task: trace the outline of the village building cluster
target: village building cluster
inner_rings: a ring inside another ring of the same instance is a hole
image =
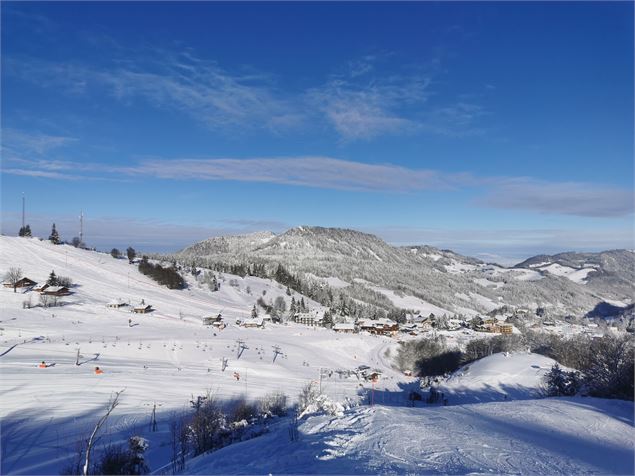
[[[73,294],[68,286],[52,285],[47,282],[39,283],[27,277],[23,277],[15,282],[3,282],[3,286],[7,288],[20,289],[24,292],[34,291],[39,293],[40,295],[60,297]]]

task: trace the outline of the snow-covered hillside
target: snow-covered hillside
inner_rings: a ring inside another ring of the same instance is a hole
[[[123,434],[146,424],[153,401],[160,404],[159,410],[165,417],[186,407],[192,395],[203,395],[208,389],[219,399],[226,400],[244,395],[253,400],[272,391],[283,391],[293,401],[303,386],[318,379],[323,368],[322,389],[334,399],[355,398],[360,388],[368,385],[354,377],[340,377],[336,370],[351,370],[363,364],[383,369],[387,386],[396,386],[398,373],[383,364],[382,351],[394,341],[388,338],[364,335],[343,336],[326,329],[291,325],[267,324],[264,329],[244,329],[233,324],[236,319],[248,317],[257,298],[263,295],[266,300],[281,296],[289,301],[284,288],[274,281],[251,277],[242,278],[226,274],[219,291],[213,293],[188,278],[190,286],[187,290],[168,290],[138,272],[136,266],[104,254],[38,240],[2,236],[0,240],[0,275],[12,267],[20,267],[24,275],[36,281],[44,281],[53,269],[57,275],[71,277],[77,285],[70,296],[61,298],[61,307],[23,309],[23,302],[30,298],[35,307],[38,303],[38,293],[1,288],[0,361],[2,402],[0,413],[3,422],[2,443],[9,453],[3,454],[3,473],[56,474],[112,393],[125,388],[124,396],[113,422],[116,432]],[[132,314],[127,308],[109,309],[105,304],[118,299],[136,304],[142,299],[156,310],[148,314]],[[220,331],[202,325],[201,318],[222,312],[229,327]],[[166,459],[155,441],[150,455],[154,468]],[[273,363],[273,345],[278,345],[283,353]],[[239,358],[237,340],[242,340],[247,347]],[[294,294],[295,299],[303,298],[310,307],[319,307],[307,297]],[[75,365],[77,349],[81,349],[81,365]],[[105,371],[102,376],[92,373],[96,365]],[[36,366],[43,360],[52,367],[41,369]],[[228,358],[227,370],[222,371],[222,358]],[[15,423],[28,415],[28,421],[19,425]],[[238,287],[229,284],[234,279]]]
[[[266,232],[238,237],[217,237],[192,245],[176,255],[182,261],[241,263],[268,263],[272,268],[280,263],[295,273],[334,283],[332,290],[357,300],[382,307],[407,308],[425,314],[434,309],[471,316],[486,313],[497,307],[547,308],[552,315],[563,317],[569,315],[582,317],[604,301],[617,299],[631,304],[635,280],[635,253],[619,250],[601,253],[566,253],[552,257],[540,256],[509,268],[428,246],[394,247],[374,235],[346,229],[300,226],[275,236]],[[399,293],[399,300],[384,292],[389,299],[378,303],[364,296],[364,286],[369,292],[376,288]],[[457,302],[456,295],[467,297]],[[358,283],[347,287],[345,283]]]
[[[410,408],[381,405],[353,409],[341,417],[320,415],[309,418],[300,425],[300,441],[289,442],[286,426],[273,429],[271,433],[256,439],[237,444],[191,461],[186,470],[186,474],[546,474],[633,474],[633,405],[627,402],[595,399],[568,399],[564,398],[477,404],[461,406]]]
[[[187,290],[168,290],[138,272],[137,266],[109,255],[33,239],[0,237],[0,274],[19,266],[25,276],[42,283],[52,270],[76,283],[70,296],[60,298],[61,307],[40,307],[37,292],[0,288],[2,315],[0,325],[1,462],[3,474],[58,474],[73,459],[79,439],[86,438],[113,393],[125,389],[120,403],[105,427],[101,444],[124,442],[134,433],[149,440],[147,459],[152,470],[160,475],[169,472],[170,421],[190,407],[189,400],[208,391],[222,403],[242,397],[252,400],[275,391],[285,393],[293,403],[303,386],[311,382],[333,401],[351,401],[354,407],[340,416],[313,415],[299,421],[299,441],[289,441],[289,417],[272,421],[267,434],[189,461],[185,474],[344,473],[348,474],[391,473],[633,473],[633,403],[592,399],[531,399],[550,360],[533,354],[494,355],[460,370],[442,386],[450,399],[448,407],[419,405],[409,409],[408,392],[419,389],[418,381],[393,369],[387,351],[394,355],[395,339],[364,334],[337,334],[330,330],[296,325],[267,324],[264,329],[247,329],[236,325],[234,320],[248,317],[257,298],[290,300],[285,287],[271,280],[222,274],[220,291],[212,292],[189,275]],[[119,300],[136,304],[142,299],[155,310],[147,314],[132,314],[127,307],[112,309],[106,304]],[[363,364],[382,373],[376,385],[350,372]],[[203,326],[201,319],[221,312],[229,326],[222,330]],[[157,404],[158,432],[149,432],[153,404]],[[318,304],[296,293],[292,296],[319,310]],[[97,365],[105,372],[99,376],[92,371]],[[274,346],[282,351],[274,362]],[[22,306],[31,297],[32,309]],[[44,360],[48,368],[37,367]]]
[[[529,399],[540,397],[544,387],[543,378],[555,363],[553,359],[534,353],[497,353],[469,364],[458,370],[440,385],[439,389],[448,399],[449,404],[458,404],[508,400]]]
[[[273,428],[271,433],[254,440],[238,444],[192,461],[185,471],[189,474],[456,474],[578,474],[582,473],[633,474],[634,440],[633,403],[589,398],[540,398],[543,376],[555,362],[544,356],[528,353],[501,354],[485,357],[462,368],[436,387],[448,400],[448,406],[426,405],[410,408],[405,393],[378,388],[373,397],[375,405],[351,409],[340,417],[321,415],[311,416],[300,425],[298,441],[290,442],[286,436],[287,426]]]

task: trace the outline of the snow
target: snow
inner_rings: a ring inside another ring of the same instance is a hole
[[[381,262],[383,261],[372,249],[368,248],[367,249],[366,251],[377,260]]]
[[[266,323],[264,329],[247,329],[234,325],[235,319],[248,319],[255,301],[266,290],[265,301],[281,296],[290,304],[284,287],[273,281],[254,277],[242,278],[224,273],[220,290],[214,293],[196,284],[191,276],[187,277],[190,287],[185,290],[168,290],[138,272],[137,267],[109,255],[31,239],[1,236],[0,275],[15,266],[20,266],[24,274],[43,281],[53,269],[58,276],[70,276],[78,286],[72,288],[73,295],[61,299],[62,307],[22,309],[22,303],[30,297],[37,306],[39,294],[35,292],[15,293],[10,288],[1,288],[0,354],[8,350],[0,359],[2,405],[0,415],[3,423],[2,444],[20,445],[20,452],[7,452],[2,468],[13,474],[58,474],[72,454],[77,442],[91,425],[113,392],[126,389],[112,421],[114,434],[126,438],[134,429],[145,428],[150,410],[148,405],[154,401],[161,405],[160,427],[167,429],[169,415],[186,407],[192,395],[203,395],[208,389],[222,401],[246,395],[252,400],[275,391],[283,391],[292,402],[306,384],[319,378],[319,368],[351,370],[362,364],[380,368],[390,386],[396,388],[400,374],[385,364],[380,354],[395,341],[386,337],[338,334],[328,329]],[[333,372],[332,377],[322,378],[323,391],[335,401],[356,397],[360,384],[356,377],[344,378]],[[153,468],[166,463],[167,453],[163,447],[169,435],[142,434],[151,440],[150,458]],[[106,307],[108,303],[120,299],[135,305],[142,299],[156,311],[146,314],[132,314],[129,307],[114,309]],[[223,330],[202,325],[202,317],[220,313],[229,327]],[[283,353],[273,364],[272,345],[279,345]],[[238,359],[237,354],[239,338],[248,346]],[[36,368],[41,360],[56,364],[46,369]],[[311,309],[322,309],[305,295],[304,300]],[[106,373],[97,376],[91,371],[97,365]],[[83,365],[74,365],[78,347]],[[223,357],[229,359],[227,370],[221,371]],[[29,421],[6,432],[23,418]],[[229,280],[236,280],[238,287],[230,286]],[[240,373],[240,380],[234,379],[233,372]]]
[[[553,263],[545,267],[540,268],[540,269],[554,275],[559,276],[565,277],[572,281],[583,285],[590,272],[596,271],[596,269],[592,267],[588,268],[577,269],[561,265],[557,263]]]
[[[511,400],[535,398],[539,397],[543,386],[543,377],[556,362],[552,359],[538,354],[528,353],[497,353],[464,366],[439,385],[439,390],[445,394],[451,404],[475,403],[499,400],[504,400],[506,395]]]
[[[512,278],[521,281],[535,281],[545,278],[542,274],[536,271],[527,269],[512,269],[511,272]]]
[[[431,253],[420,253],[419,256],[430,259],[436,262],[438,260],[443,258],[443,256],[439,254]],[[418,249],[413,247],[410,251],[414,254],[418,254]]]
[[[394,369],[386,351],[394,355],[397,343],[388,337],[338,333],[322,328],[265,323],[264,329],[244,329],[233,323],[248,318],[258,296],[270,301],[281,295],[289,304],[286,288],[271,280],[222,274],[220,291],[212,293],[188,275],[188,290],[168,290],[138,272],[137,267],[109,255],[31,239],[1,236],[0,241],[0,274],[17,265],[32,279],[44,280],[53,269],[58,276],[70,276],[77,285],[60,307],[23,309],[22,303],[30,298],[36,307],[39,293],[0,287],[2,314],[0,325],[0,407],[3,474],[59,474],[74,455],[76,443],[90,431],[113,392],[125,389],[119,406],[107,424],[102,442],[119,443],[135,433],[149,441],[148,462],[156,473],[169,462],[170,416],[188,409],[190,398],[210,392],[222,402],[243,396],[253,400],[273,391],[285,392],[293,403],[304,385],[318,381],[322,368],[334,371],[322,374],[323,408],[331,408],[333,414],[306,416],[299,424],[300,441],[289,442],[289,419],[273,419],[267,434],[189,461],[185,474],[305,473],[355,474],[400,473],[633,473],[633,403],[593,399],[534,399],[541,375],[550,368],[551,360],[531,354],[495,355],[472,364],[442,384],[451,405],[407,408],[407,390],[418,384]],[[377,405],[349,408],[351,404],[367,402],[373,384],[335,372],[354,369],[362,365],[382,371],[372,399]],[[439,315],[448,312],[411,296],[402,297],[384,289],[395,302]],[[155,310],[148,314],[132,314],[129,307],[107,308],[109,302],[139,303],[141,298]],[[202,317],[221,313],[228,328],[222,330],[202,325]],[[158,432],[148,432],[152,403],[157,402]],[[456,340],[473,338],[476,333],[451,333]],[[312,312],[324,309],[304,295]],[[273,363],[272,346],[279,346],[282,352]],[[36,366],[41,360],[55,365],[42,370]],[[103,376],[92,373],[95,365],[105,370]],[[75,365],[77,349],[81,349],[80,365]],[[228,367],[223,373],[221,360],[228,358]],[[246,347],[238,357],[240,339]]]
[[[503,276],[507,276],[519,281],[536,281],[544,278],[542,273],[533,269],[517,268],[506,268],[494,265],[487,268],[484,272],[486,274],[493,277]]]
[[[289,442],[287,425],[273,426],[270,433],[256,439],[236,444],[192,460],[185,469],[186,474],[492,474],[633,474],[633,420],[631,403],[590,398],[582,399],[570,398],[497,402],[459,406],[411,408],[380,402],[387,394],[376,394],[374,407],[362,406],[346,412],[342,417],[323,415],[309,417],[298,426],[299,441]]]
[[[402,309],[412,309],[427,317],[431,313],[437,315],[441,315],[445,314],[451,317],[454,313],[414,296],[410,296],[406,295],[402,296],[398,295],[395,291],[376,286],[371,286],[372,289],[383,294],[392,302],[395,307]]]
[[[480,306],[484,308],[487,312],[491,311],[497,308],[499,306],[495,302],[491,300],[491,299],[476,293],[470,292],[469,296],[472,301],[476,303]]]
[[[351,284],[337,277],[330,276],[328,277],[323,277],[310,273],[306,273],[306,276],[324,282],[334,289],[339,289],[344,288],[349,286]]]
[[[494,288],[497,289],[504,286],[504,282],[493,281],[483,278],[477,278],[473,280],[474,283],[484,287]]]
[[[551,261],[543,261],[545,262],[534,263],[529,265],[530,268],[537,268],[551,264]]]
[[[471,271],[478,269],[478,267],[474,265],[459,262],[453,259],[451,265],[444,265],[447,271],[452,274],[458,274]]]

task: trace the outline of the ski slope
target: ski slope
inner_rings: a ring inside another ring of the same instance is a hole
[[[236,319],[248,317],[257,298],[264,294],[267,301],[283,295],[289,305],[291,298],[285,294],[286,288],[273,281],[252,277],[243,278],[226,274],[220,290],[213,293],[188,278],[190,286],[187,290],[172,290],[159,286],[126,261],[105,254],[37,240],[1,236],[0,276],[11,267],[20,267],[24,275],[36,281],[45,281],[52,269],[60,276],[70,276],[77,285],[70,296],[62,298],[63,307],[23,309],[22,303],[30,297],[35,306],[38,302],[38,293],[1,288],[0,355],[0,366],[2,402],[0,413],[4,427],[13,430],[2,434],[3,447],[13,448],[21,440],[20,452],[10,451],[3,456],[3,468],[14,474],[57,474],[79,438],[83,436],[114,391],[126,389],[113,421],[114,433],[127,434],[143,421],[145,427],[154,401],[165,419],[173,412],[188,406],[191,397],[211,391],[218,399],[229,400],[243,396],[254,400],[268,393],[281,390],[293,401],[306,384],[319,381],[322,368],[322,389],[334,400],[353,398],[368,384],[354,376],[341,378],[336,370],[351,370],[363,364],[382,369],[387,386],[396,386],[399,374],[384,364],[380,357],[384,348],[395,342],[389,338],[364,335],[339,335],[330,330],[296,325],[267,324],[264,329],[245,329],[233,324]],[[156,310],[148,314],[132,314],[127,308],[109,309],[105,304],[118,299],[136,304],[142,299]],[[202,325],[201,318],[222,312],[228,327],[221,331]],[[164,462],[165,457],[155,445],[150,455],[154,465]],[[294,299],[303,298],[310,308],[320,308],[315,302],[296,293]],[[273,345],[279,346],[282,352],[273,363]],[[41,360],[55,365],[45,369],[36,367]],[[96,365],[105,371],[102,376],[92,373]],[[30,416],[27,424],[14,425],[26,415]],[[246,346],[239,357],[238,339]],[[229,359],[226,370],[222,371],[222,358]],[[75,365],[78,348],[81,354],[80,365]],[[234,279],[240,287],[228,285]]]
[[[488,403],[444,407],[410,408],[390,406],[358,407],[339,417],[321,415],[310,417],[299,425],[299,441],[289,442],[286,425],[275,428],[268,434],[255,439],[233,445],[190,461],[185,474],[549,474],[633,474],[633,405],[628,402],[588,398],[570,399],[565,398]]]

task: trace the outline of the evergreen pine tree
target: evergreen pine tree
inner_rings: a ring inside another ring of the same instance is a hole
[[[333,318],[332,313],[329,308],[324,312],[323,321],[323,326],[328,328],[332,328],[333,324]]]
[[[58,278],[55,273],[56,272],[52,271],[49,276],[47,283],[50,286],[57,286],[59,283]]]
[[[136,252],[133,247],[128,247],[126,251],[127,252],[127,256],[129,260],[129,264],[130,262],[131,264],[136,256]]]
[[[252,309],[251,316],[253,318],[257,318],[258,316],[258,312],[256,306],[254,305]]]
[[[51,235],[50,233],[49,239],[52,243],[57,245],[58,244],[60,243],[60,240],[58,232],[57,232],[55,224],[53,222],[52,228]]]

